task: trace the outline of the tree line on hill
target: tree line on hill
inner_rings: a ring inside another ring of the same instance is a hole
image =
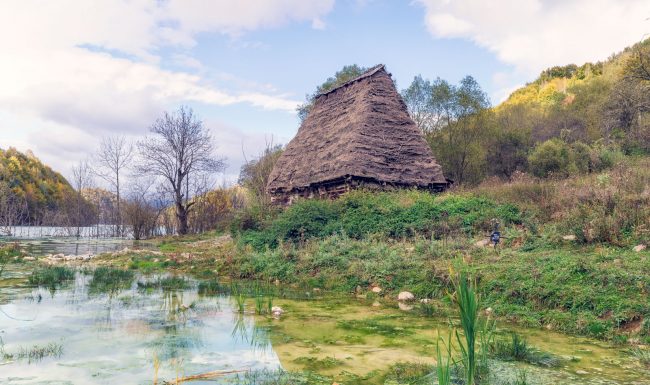
[[[647,155],[650,151],[650,38],[633,46],[601,63],[555,67],[543,71],[538,79],[513,93],[506,101],[495,107],[491,107],[488,98],[474,78],[468,76],[455,85],[439,78],[431,81],[417,75],[412,83],[401,93],[411,115],[426,137],[436,157],[449,178],[460,184],[476,184],[488,177],[494,176],[509,180],[518,172],[527,172],[539,177],[565,177],[572,174],[595,172],[610,167],[623,155]]]

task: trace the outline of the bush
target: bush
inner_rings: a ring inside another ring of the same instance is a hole
[[[601,171],[610,168],[622,158],[622,153],[617,148],[597,143],[591,146],[581,142],[576,142],[570,145],[558,138],[554,138],[537,145],[528,158],[529,164],[529,171],[539,177],[558,176],[565,177],[571,174],[581,174]]]
[[[321,238],[335,234],[342,234],[354,239],[363,239],[376,235],[397,239],[414,236],[420,234],[428,237],[439,238],[461,233],[470,235],[491,230],[492,226],[491,222],[494,218],[499,219],[503,224],[522,223],[521,214],[516,206],[509,204],[497,204],[488,198],[465,194],[435,196],[426,192],[412,191],[386,192],[379,193],[375,192],[354,191],[337,200],[302,200],[289,207],[275,218],[260,226],[258,230],[249,230],[240,232],[242,242],[260,251],[267,247],[275,248],[279,245],[278,241],[303,242],[311,238]]]
[[[571,149],[565,142],[557,138],[553,138],[542,143],[536,146],[528,158],[529,170],[535,175],[539,177],[547,177],[551,175],[567,176],[569,173],[569,167],[571,163]]]

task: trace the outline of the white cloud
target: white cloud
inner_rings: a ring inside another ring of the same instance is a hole
[[[417,0],[426,10],[425,23],[431,34],[441,38],[465,38],[495,53],[502,62],[515,66],[518,71],[534,76],[547,67],[572,63],[581,64],[585,62],[605,59],[611,54],[640,40],[650,32],[650,2],[646,0],[501,0],[486,1],[470,0]]]
[[[187,48],[195,45],[197,34],[213,33],[227,35],[227,39],[238,40],[248,31],[263,28],[273,28],[293,22],[310,23],[323,17],[332,9],[334,0],[237,0],[65,0],[51,1],[29,0],[3,0],[0,5],[0,115],[11,116],[15,124],[11,128],[0,126],[0,146],[29,143],[39,157],[40,150],[45,160],[61,167],[84,157],[93,149],[93,139],[111,133],[142,135],[160,111],[172,105],[191,102],[220,106],[244,103],[263,109],[285,111],[293,114],[299,101],[270,87],[240,80],[226,88],[219,72],[211,72],[199,61],[187,54]],[[30,125],[30,133],[20,133],[20,125]],[[166,64],[183,67],[183,71],[171,70]]]
[[[237,34],[247,31],[263,28],[276,27],[294,21],[310,21],[317,20],[331,10],[334,4],[334,0],[314,0],[310,1],[298,0],[239,0],[235,1],[227,0],[168,0],[162,8],[165,15],[170,20],[178,22],[180,26],[176,30],[181,41],[192,41],[192,35],[198,32],[220,32],[230,34]]]
[[[326,28],[326,24],[323,20],[319,18],[316,18],[312,20],[312,28],[315,29],[319,30],[323,30]]]

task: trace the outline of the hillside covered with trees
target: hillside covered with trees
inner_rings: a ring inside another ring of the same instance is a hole
[[[542,72],[537,79],[512,93],[508,99],[495,107],[491,106],[486,94],[472,76],[466,76],[457,86],[439,78],[429,80],[419,75],[401,93],[413,118],[425,134],[438,160],[443,166],[448,177],[460,184],[476,185],[491,175],[510,180],[517,172],[527,172],[539,177],[565,177],[573,174],[594,172],[611,167],[621,156],[647,155],[650,151],[650,39],[630,47],[602,62],[552,67]]]
[[[0,195],[4,203],[0,205],[3,209],[5,216],[11,215],[21,223],[41,223],[49,213],[58,210],[63,206],[66,196],[72,196],[74,191],[69,182],[60,174],[44,164],[30,152],[22,153],[11,147],[5,150],[0,149]]]

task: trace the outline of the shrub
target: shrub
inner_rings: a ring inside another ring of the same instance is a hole
[[[440,238],[459,233],[470,234],[487,231],[492,228],[491,219],[498,218],[503,224],[522,223],[521,215],[517,207],[511,204],[498,204],[487,198],[468,194],[435,196],[424,192],[412,191],[386,192],[379,193],[375,192],[354,191],[337,200],[302,200],[289,207],[276,218],[261,226],[259,230],[250,230],[241,232],[240,240],[258,250],[268,247],[274,248],[278,246],[278,241],[303,242],[310,238],[321,238],[339,233],[354,239],[362,239],[377,235],[397,239],[421,234],[429,237]]]
[[[539,177],[546,177],[552,175],[567,176],[569,173],[569,167],[571,163],[571,149],[565,142],[557,138],[553,138],[542,143],[536,146],[528,158],[529,170],[535,175]]]

